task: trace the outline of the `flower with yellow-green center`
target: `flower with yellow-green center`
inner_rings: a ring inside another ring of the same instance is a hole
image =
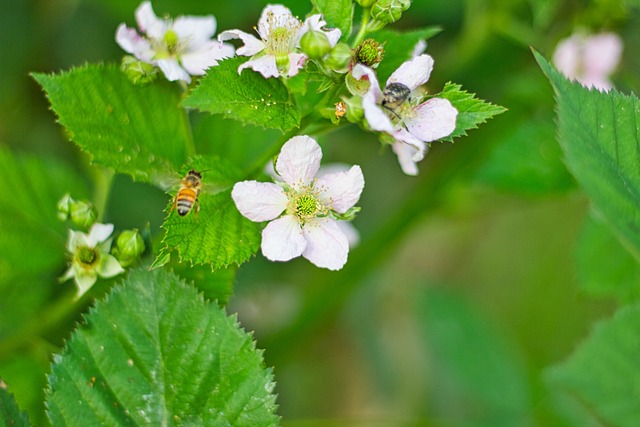
[[[122,24],[118,27],[116,34],[116,41],[125,51],[135,56],[138,60],[151,64],[160,68],[169,81],[181,80],[190,83],[192,75],[204,75],[207,68],[217,65],[219,60],[234,56],[234,50],[231,45],[212,40],[216,27],[216,20],[212,15],[200,17],[192,16],[181,16],[174,20],[157,18],[149,1],[144,1],[137,9],[135,13],[138,26],[143,34],[142,36],[134,29]]]
[[[274,261],[286,261],[302,256],[319,267],[337,270],[343,267],[347,260],[349,248],[349,240],[338,223],[346,216],[353,212],[364,186],[364,177],[359,166],[353,166],[345,171],[333,172],[318,176],[322,151],[316,141],[308,136],[296,136],[287,141],[282,148],[275,165],[275,171],[282,180],[274,183],[251,181],[244,181],[236,183],[232,191],[232,197],[240,213],[254,222],[270,221],[262,232],[262,253],[268,259]]]
[[[300,40],[309,30],[324,33],[331,47],[335,46],[341,34],[340,29],[323,30],[326,23],[320,14],[312,15],[303,22],[294,16],[288,8],[282,5],[275,5],[267,5],[263,10],[256,29],[260,39],[250,34],[240,30],[228,30],[220,33],[218,37],[220,41],[235,39],[240,39],[245,45],[237,49],[236,55],[252,57],[238,68],[239,73],[246,68],[250,68],[262,74],[265,78],[285,76],[292,77],[303,67],[308,58],[306,54],[300,50]]]
[[[115,227],[111,224],[105,224],[95,223],[90,229],[88,234],[73,230],[70,231],[67,247],[71,265],[67,271],[59,280],[62,282],[73,278],[78,288],[78,297],[82,296],[85,292],[91,288],[96,281],[98,277],[107,278],[111,278],[125,271],[115,257],[109,254],[111,243],[110,237]]]

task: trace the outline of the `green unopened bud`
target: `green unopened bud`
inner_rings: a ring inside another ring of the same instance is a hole
[[[399,20],[403,12],[409,8],[411,4],[411,0],[377,0],[371,9],[371,16],[376,20],[386,24],[390,24]]]
[[[300,40],[300,46],[303,52],[307,54],[312,59],[319,59],[321,58],[331,51],[332,47],[326,35],[320,31],[310,30],[305,33]]]
[[[352,58],[353,52],[351,48],[347,44],[343,43],[337,43],[335,47],[331,51],[328,56],[325,60],[325,65],[336,72],[343,73],[348,70],[348,66]]]
[[[158,74],[158,70],[151,64],[137,60],[135,57],[128,55],[123,57],[121,65],[121,69],[132,83],[137,84],[144,84],[155,80]]]
[[[58,211],[57,215],[58,219],[62,221],[66,221],[69,217],[71,208],[71,204],[75,201],[70,197],[70,194],[66,193],[60,200],[57,205],[57,211]]]
[[[137,229],[125,230],[117,237],[116,247],[113,252],[121,266],[125,267],[130,265],[138,259],[145,250],[145,244]]]
[[[70,205],[70,218],[73,224],[77,227],[81,229],[87,229],[92,226],[95,222],[97,217],[97,213],[94,207],[90,202],[82,201],[73,201]]]
[[[373,7],[371,6],[377,1],[375,0],[356,0],[357,3],[362,7],[366,9]]]
[[[364,111],[362,107],[362,97],[358,96],[356,96],[349,98],[343,97],[342,100],[346,106],[346,117],[349,122],[353,123],[357,123],[361,122],[364,118]]]
[[[355,50],[353,58],[354,62],[363,64],[372,68],[375,68],[382,61],[384,54],[384,48],[375,40],[370,38],[363,41]]]

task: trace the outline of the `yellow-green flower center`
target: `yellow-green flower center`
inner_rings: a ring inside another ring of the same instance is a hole
[[[329,209],[322,204],[318,197],[319,193],[318,189],[314,188],[313,184],[303,186],[302,188],[288,190],[289,205],[286,210],[286,213],[297,217],[300,223],[303,225],[311,219],[318,217],[324,216],[328,213]]]
[[[294,52],[296,48],[296,36],[302,24],[299,20],[291,15],[283,15],[277,16],[272,13],[267,16],[266,23],[267,25],[266,34],[260,34],[265,44],[265,50],[267,54],[275,56],[277,68],[280,73],[285,74],[288,72],[290,66],[289,53]]]
[[[178,35],[171,29],[170,29],[165,32],[163,39],[164,42],[168,52],[171,54],[175,54],[176,53],[179,41]]]
[[[318,203],[316,198],[310,195],[306,194],[299,197],[296,202],[296,213],[298,217],[302,218],[312,216],[317,212],[318,208]]]
[[[81,263],[87,266],[92,266],[97,260],[99,256],[98,251],[94,248],[83,246],[78,248],[77,255],[77,260]]]

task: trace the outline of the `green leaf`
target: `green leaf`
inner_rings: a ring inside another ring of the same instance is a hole
[[[230,266],[226,268],[213,271],[207,266],[189,266],[185,264],[171,261],[170,269],[180,276],[190,282],[194,283],[207,299],[217,301],[218,305],[225,306],[228,302],[229,298],[233,295],[233,287],[237,271],[237,266]]]
[[[149,181],[157,175],[162,175],[171,170],[176,170],[185,162],[185,147],[191,143],[186,113],[179,107],[180,93],[176,86],[164,82],[157,84],[133,85],[122,72],[114,66],[87,65],[58,75],[34,74],[35,78],[43,87],[60,122],[67,130],[70,137],[80,148],[90,154],[94,162],[122,173],[129,174],[138,180]]]
[[[548,373],[547,377],[551,384],[561,388],[596,415],[606,425],[637,427],[640,417],[640,387],[640,371],[637,364],[640,359],[640,304],[620,309],[611,319],[598,323],[588,339],[578,347],[568,360],[552,368]]]
[[[198,198],[200,207],[196,216],[196,206],[186,215],[181,217],[173,207],[174,199],[170,200],[167,209],[169,213],[162,226],[166,230],[163,240],[164,248],[158,255],[153,267],[158,267],[168,261],[167,256],[174,249],[178,251],[180,262],[188,262],[192,264],[208,264],[215,270],[234,264],[240,264],[250,259],[258,250],[260,242],[261,225],[248,220],[240,214],[231,198],[231,191],[234,183],[241,179],[242,173],[231,165],[217,158],[196,157],[183,171],[184,176],[191,168],[202,172],[203,190]]]
[[[15,400],[13,395],[9,393],[6,389],[0,386],[0,425],[9,427],[10,426],[21,427],[32,426],[26,414],[20,410]]]
[[[418,311],[423,314],[423,328],[428,347],[431,351],[437,365],[438,378],[433,381],[439,381],[439,399],[446,402],[446,407],[456,406],[464,409],[454,415],[474,425],[513,426],[525,417],[531,406],[526,372],[520,363],[516,352],[499,330],[491,326],[486,318],[475,311],[461,298],[448,292],[433,290],[419,300]],[[442,414],[448,417],[453,414]]]
[[[640,216],[636,215],[640,208],[640,171],[638,167],[640,160],[639,141],[640,103],[635,95],[626,96],[613,90],[607,93],[587,89],[577,83],[570,82],[556,70],[538,53],[533,54],[553,86],[557,105],[559,142],[564,154],[565,163],[606,223],[627,250],[640,260]]]
[[[250,69],[246,69],[238,75],[238,67],[248,59],[239,57],[222,61],[218,66],[210,68],[205,76],[198,85],[183,101],[183,106],[215,114],[222,114],[226,117],[248,124],[281,130],[283,133],[299,126],[301,118],[300,113],[290,99],[289,92],[285,86],[279,79],[273,78],[266,79],[260,74]]]
[[[104,301],[98,302],[72,336],[62,355],[55,356],[47,392],[48,414],[53,425],[79,426],[96,425],[158,425],[274,426],[278,424],[272,372],[264,367],[262,352],[256,349],[252,337],[240,328],[235,318],[228,317],[215,303],[204,301],[196,288],[183,282],[176,276],[163,270],[133,270],[121,286],[117,286]]]
[[[615,298],[621,303],[636,301],[640,298],[640,266],[637,261],[620,243],[602,221],[591,216],[586,222],[576,245],[576,255],[577,275],[581,288],[591,295],[601,297],[606,296]]]
[[[456,127],[453,133],[442,140],[452,142],[454,138],[467,135],[466,130],[476,129],[480,123],[481,124],[493,117],[506,111],[504,107],[498,106],[474,97],[476,96],[461,89],[461,85],[449,82],[445,86],[442,92],[436,96],[440,98],[448,99],[458,111]]]
[[[427,40],[441,32],[441,28],[437,27],[429,27],[405,32],[400,32],[386,29],[376,32],[371,36],[377,41],[384,44],[384,56],[382,61],[378,66],[376,70],[379,82],[383,86],[390,75],[404,62],[411,59],[413,51],[417,43],[421,40]]]
[[[327,28],[339,28],[341,31],[341,38],[343,41],[347,39],[351,33],[354,10],[354,5],[353,0],[312,0],[314,6],[323,16],[323,17],[327,23]]]

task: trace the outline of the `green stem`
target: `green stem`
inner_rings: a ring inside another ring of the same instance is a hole
[[[97,222],[102,222],[107,206],[111,191],[111,187],[115,173],[113,170],[107,169],[98,169],[94,176],[95,185],[94,194],[94,205],[97,211]]]
[[[370,17],[370,13],[369,9],[364,9],[363,11],[361,23],[359,30],[353,42],[352,47],[358,46],[364,39],[367,33],[367,28],[369,21]]]

